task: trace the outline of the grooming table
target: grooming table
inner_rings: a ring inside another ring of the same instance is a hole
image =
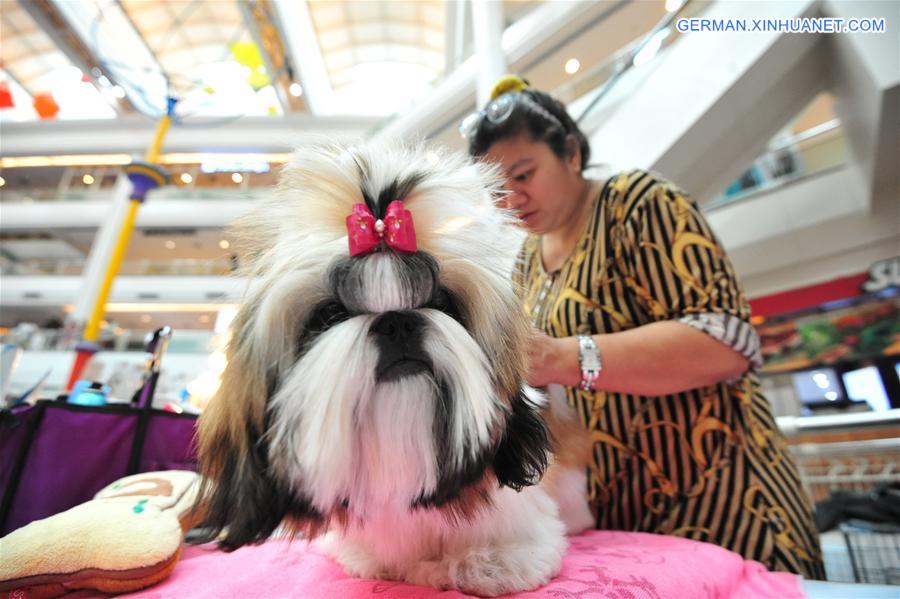
[[[769,572],[758,562],[744,560],[738,555],[714,545],[680,538],[642,533],[591,531],[572,538],[561,573],[547,585],[534,591],[515,594],[506,597],[569,599],[597,597],[647,599],[689,598],[788,599],[804,597],[800,577],[792,574]],[[440,591],[393,581],[355,579],[347,576],[338,564],[319,551],[315,542],[271,540],[261,545],[244,547],[231,553],[221,552],[211,545],[186,547],[180,562],[168,580],[128,596],[149,599],[188,597],[193,599],[293,597],[307,599],[358,599],[372,597],[396,599],[456,599],[472,596],[454,591]],[[96,596],[80,592],[68,595],[71,599]]]

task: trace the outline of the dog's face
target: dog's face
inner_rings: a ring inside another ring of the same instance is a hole
[[[317,148],[298,152],[284,170],[277,195],[254,210],[236,229],[250,249],[249,288],[234,324],[221,388],[201,418],[199,440],[201,468],[208,481],[201,498],[212,530],[227,528],[226,547],[264,539],[284,519],[297,529],[313,534],[333,520],[364,519],[373,512],[438,509],[457,519],[483,507],[498,484],[517,488],[536,482],[546,464],[547,434],[533,406],[523,395],[523,349],[527,330],[509,278],[518,238],[513,220],[493,206],[499,189],[495,171],[450,154],[436,161],[415,150],[371,146],[351,149]],[[374,247],[350,256],[354,230],[367,233],[375,219],[400,228],[399,220],[413,222],[415,247],[400,248],[388,242],[391,230],[381,232]],[[358,203],[371,213],[371,219],[348,219]]]

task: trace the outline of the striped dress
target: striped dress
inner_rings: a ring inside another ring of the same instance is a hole
[[[788,570],[816,580],[825,578],[818,541],[808,499],[802,489],[797,471],[760,388],[755,369],[760,365],[758,339],[749,323],[750,309],[730,261],[693,200],[675,186],[641,170],[611,177],[600,192],[583,235],[572,254],[557,272],[546,273],[540,258],[540,237],[529,236],[522,247],[516,275],[525,311],[537,327],[554,337],[617,332],[658,321],[678,320],[714,336],[747,356],[754,368],[739,379],[671,395],[653,397],[566,388],[568,401],[593,436],[593,460],[589,466],[587,494],[598,528],[669,534],[718,544],[775,570]]]

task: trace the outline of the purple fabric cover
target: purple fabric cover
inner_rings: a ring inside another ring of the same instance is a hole
[[[42,401],[45,405],[18,409],[0,425],[0,479],[3,497],[15,483],[12,474],[27,438],[28,423],[40,418],[25,458],[24,465],[0,534],[4,535],[32,521],[53,515],[90,499],[106,485],[130,473],[127,469],[141,412],[139,408],[124,406],[93,407]],[[154,410],[150,413],[144,445],[145,450],[136,472],[170,469],[197,469],[191,448],[196,418]]]
[[[0,411],[0,509],[2,509],[2,500],[6,491],[9,487],[20,451],[26,442],[31,421],[38,416],[38,411],[29,406],[18,406],[9,411]]]
[[[141,458],[137,472],[142,472],[166,470],[197,470],[196,448],[194,442],[196,419],[163,411],[154,410],[148,424]]]

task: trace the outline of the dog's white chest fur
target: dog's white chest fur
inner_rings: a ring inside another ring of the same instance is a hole
[[[563,525],[558,517],[555,504],[540,487],[529,487],[521,492],[505,489],[497,492],[495,509],[486,511],[464,527],[452,526],[438,513],[384,513],[368,521],[364,527],[352,527],[340,533],[329,533],[322,547],[334,556],[350,574],[358,577],[397,579],[439,589],[456,589],[484,596],[491,596],[535,588],[547,583],[559,570],[566,547]]]

